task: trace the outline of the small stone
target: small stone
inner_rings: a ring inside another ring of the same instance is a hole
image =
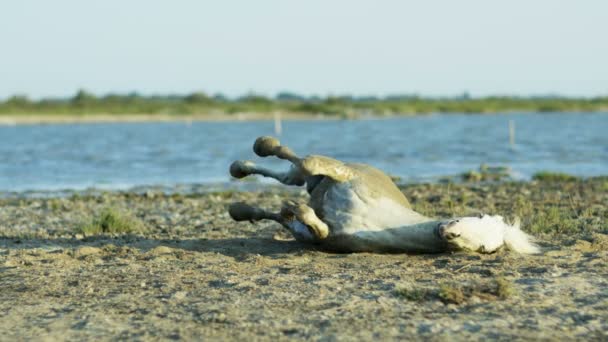
[[[159,246],[152,249],[148,252],[150,255],[154,255],[156,256],[160,255],[169,254],[173,253],[173,249],[170,248],[166,246]]]
[[[74,257],[79,258],[80,258],[101,253],[101,249],[96,247],[86,246],[77,249],[74,253]]]
[[[186,298],[187,296],[187,292],[185,291],[178,291],[173,294],[173,298],[177,300],[182,300]]]

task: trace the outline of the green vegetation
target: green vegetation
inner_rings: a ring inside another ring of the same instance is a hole
[[[411,285],[401,286],[395,289],[394,294],[398,297],[403,298],[410,301],[415,301],[419,302],[424,300],[428,298],[431,294],[428,289],[422,288],[418,288]]]
[[[35,236],[39,238],[72,236],[78,226],[77,232],[111,232],[109,218],[135,212],[143,214],[145,229],[142,233],[162,236],[169,239],[174,233],[186,236],[214,226],[217,218],[226,216],[226,205],[234,201],[258,202],[260,206],[272,207],[278,205],[277,199],[294,196],[294,192],[273,190],[258,192],[224,191],[202,192],[166,194],[159,192],[148,192],[140,194],[134,192],[76,193],[72,196],[57,198],[0,198],[0,220],[4,223],[0,230],[0,236],[20,238],[26,236]],[[537,236],[541,242],[549,240],[566,244],[578,239],[593,241],[598,234],[608,234],[608,177],[603,176],[560,182],[499,182],[432,184],[399,184],[415,211],[431,217],[458,217],[482,214],[501,214],[509,223],[519,218],[523,230]],[[175,218],[175,221],[142,213],[159,213],[188,213],[189,220]],[[198,222],[201,218],[200,208],[195,205],[207,202],[215,211],[205,214],[212,223]],[[26,229],[22,225],[25,220],[37,223]],[[229,220],[225,229],[231,229],[233,222]],[[102,215],[105,210],[116,214]],[[297,200],[306,201],[305,197],[296,197]]]
[[[135,233],[143,231],[144,226],[142,222],[130,214],[113,208],[105,208],[89,222],[85,223],[78,227],[79,232],[86,235],[93,235],[105,233],[115,234],[130,233]]]
[[[481,164],[479,170],[471,170],[464,173],[461,176],[463,180],[469,182],[492,181],[499,181],[509,179],[511,176],[511,169],[507,167],[501,166],[495,166],[493,167],[486,164]]]
[[[514,284],[510,281],[503,277],[497,277],[488,281],[484,280],[465,284],[447,283],[440,284],[438,289],[420,288],[413,285],[405,285],[397,287],[393,295],[411,301],[419,302],[438,299],[445,304],[454,304],[458,305],[466,303],[472,297],[476,297],[485,300],[505,300],[512,297],[516,294]]]
[[[438,296],[444,303],[461,304],[465,302],[467,298],[465,294],[460,286],[447,284],[442,284],[439,289]]]
[[[578,180],[578,177],[564,173],[546,171],[542,171],[533,175],[532,179],[535,180],[540,181],[557,182],[570,181],[574,181]]]
[[[498,277],[494,280],[495,284],[495,293],[498,298],[502,299],[506,299],[513,296],[516,292],[516,291],[512,282],[507,279],[503,277]]]
[[[153,114],[176,115],[249,113],[267,113],[277,111],[293,113],[316,114],[349,118],[365,115],[419,114],[436,112],[447,113],[490,113],[512,111],[539,112],[590,111],[608,110],[608,96],[591,98],[541,97],[496,97],[471,98],[467,94],[458,97],[434,98],[422,97],[415,95],[402,95],[381,97],[369,96],[358,97],[346,96],[308,97],[290,93],[282,93],[273,98],[252,93],[232,100],[222,95],[209,96],[201,91],[187,95],[145,96],[134,93],[125,95],[111,94],[99,97],[84,90],[79,90],[72,98],[50,98],[38,100],[30,100],[25,96],[17,95],[0,102],[0,115],[38,114],[73,115],[106,114]]]
[[[511,222],[520,217],[522,229],[536,236],[546,236],[566,238],[577,236],[591,239],[594,233],[608,234],[608,227],[605,223],[608,218],[608,182],[605,177],[593,177],[561,182],[508,182],[486,183],[464,183],[400,185],[415,210],[431,217],[454,217],[474,215],[482,213],[488,214],[499,213]]]

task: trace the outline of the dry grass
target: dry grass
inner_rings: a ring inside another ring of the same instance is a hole
[[[419,302],[435,300],[439,300],[445,304],[454,304],[459,305],[466,304],[472,297],[476,297],[482,300],[492,301],[497,300],[507,300],[517,294],[514,284],[509,280],[503,277],[497,277],[487,281],[480,281],[464,284],[459,284],[452,282],[441,283],[437,288],[431,288],[417,287],[411,284],[397,286],[394,292],[395,296],[405,299],[409,301]]]
[[[428,299],[431,293],[426,289],[422,288],[418,288],[412,285],[403,285],[399,286],[395,289],[394,294],[398,297],[403,298],[410,301],[415,301],[419,302]]]
[[[608,226],[602,224],[608,217],[608,182],[605,178],[599,177],[585,180],[580,179],[569,181],[535,182],[513,182],[490,184],[425,184],[409,185],[402,187],[415,210],[432,217],[449,217],[474,215],[479,213],[500,214],[511,222],[517,217],[521,219],[522,229],[535,235],[563,238],[575,236],[581,238],[589,237],[594,233],[608,233]]]

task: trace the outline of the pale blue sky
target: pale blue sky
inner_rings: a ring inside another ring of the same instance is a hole
[[[71,95],[80,87],[99,94],[136,91],[146,94],[186,93],[201,90],[211,93],[221,92],[233,96],[252,91],[270,95],[286,90],[307,94],[363,94],[418,93],[424,95],[455,95],[467,90],[473,95],[504,94],[524,95],[553,93],[588,96],[608,95],[608,0],[548,0],[374,1],[312,0],[206,1],[184,0],[164,1],[106,0],[102,1],[70,0],[3,0],[0,6],[0,99],[19,92],[34,97]]]

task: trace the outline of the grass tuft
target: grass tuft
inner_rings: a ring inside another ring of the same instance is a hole
[[[425,300],[429,295],[429,291],[423,288],[417,288],[410,286],[401,286],[396,288],[394,292],[396,296],[402,298],[406,299],[410,301],[414,301],[419,302]]]
[[[440,284],[438,289],[418,288],[412,285],[408,285],[397,287],[394,292],[395,296],[411,301],[420,302],[431,300],[439,300],[445,304],[451,304],[460,305],[465,304],[473,297],[486,301],[505,300],[514,296],[516,293],[515,287],[511,281],[503,277],[497,277],[492,280],[463,284],[453,282]]]
[[[529,228],[532,233],[544,233],[571,234],[577,232],[580,228],[580,224],[576,217],[572,217],[573,213],[570,211],[553,206],[548,208],[534,216]]]
[[[516,292],[512,282],[507,279],[503,277],[497,277],[494,281],[496,286],[495,293],[496,296],[501,299],[506,299],[512,297]]]
[[[565,182],[576,181],[580,179],[575,176],[569,174],[557,172],[546,171],[542,171],[534,174],[532,178],[533,180],[545,182]]]
[[[143,223],[138,219],[129,213],[112,208],[105,208],[88,222],[81,224],[78,228],[79,232],[86,235],[93,235],[107,233],[114,234],[135,233],[142,232],[144,227]]]
[[[506,180],[511,178],[511,169],[507,167],[501,166],[490,166],[486,164],[481,164],[478,170],[471,170],[461,174],[462,179],[466,182],[498,181]]]
[[[460,304],[464,303],[467,299],[463,290],[459,287],[455,285],[446,284],[442,284],[439,289],[438,297],[445,303]]]

